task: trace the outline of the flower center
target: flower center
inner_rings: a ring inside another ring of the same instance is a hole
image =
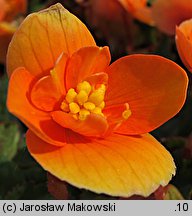
[[[77,120],[84,120],[92,113],[98,114],[99,115],[103,116],[105,115],[101,112],[105,106],[104,98],[106,89],[106,87],[104,84],[100,84],[95,86],[91,86],[89,82],[85,81],[82,82],[77,85],[76,91],[74,88],[70,88],[67,93],[60,107],[63,111],[67,113],[71,113],[73,117]]]

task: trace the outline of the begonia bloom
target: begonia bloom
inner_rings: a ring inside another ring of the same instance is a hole
[[[170,35],[173,35],[175,32],[176,25],[178,25],[185,20],[192,18],[192,1],[190,0],[156,0],[152,5],[152,16],[154,20],[157,27],[163,32]]]
[[[188,69],[191,73],[192,71],[192,19],[182,22],[179,26],[176,27],[176,43],[178,52],[181,59],[184,64]]]
[[[7,50],[9,43],[11,40],[11,39],[19,24],[20,20],[18,22],[17,20],[18,16],[25,13],[27,8],[27,1],[25,0],[0,0],[0,63],[5,63]]]
[[[27,146],[30,153],[43,168],[58,178],[80,188],[88,189],[98,193],[103,193],[115,196],[127,197],[135,194],[147,196],[156,190],[161,185],[165,187],[175,173],[175,166],[172,157],[162,145],[148,133],[159,126],[179,112],[185,101],[188,79],[184,70],[173,62],[162,57],[153,55],[132,55],[121,58],[110,65],[110,53],[108,47],[98,47],[90,33],[83,23],[59,4],[56,4],[48,9],[29,15],[21,25],[14,36],[8,50],[7,67],[10,78],[8,91],[7,106],[10,112],[19,118],[29,129],[26,136]]]

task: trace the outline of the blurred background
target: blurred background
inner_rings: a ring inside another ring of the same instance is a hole
[[[125,5],[125,1],[117,0],[65,0],[61,1],[47,0],[20,1],[8,0],[0,0],[0,199],[122,199],[119,197],[111,197],[103,195],[99,195],[85,190],[78,189],[58,180],[58,179],[47,173],[35,162],[28,152],[25,143],[25,133],[27,128],[17,119],[9,113],[6,108],[6,99],[8,80],[6,73],[6,56],[7,48],[12,36],[22,21],[28,14],[45,8],[55,3],[60,2],[67,9],[83,21],[87,26],[96,40],[98,46],[102,46],[109,45],[112,57],[112,62],[120,57],[134,53],[157,54],[165,57],[174,61],[186,70],[190,81],[189,86],[187,100],[181,112],[172,119],[152,133],[171,153],[174,158],[177,168],[177,173],[168,186],[164,188],[161,187],[147,199],[192,199],[192,95],[191,80],[192,76],[182,63],[177,52],[174,33],[168,34],[160,29],[156,24],[151,14],[151,7],[156,0],[150,1],[126,1],[130,3]],[[134,196],[127,199],[145,199],[142,197]]]

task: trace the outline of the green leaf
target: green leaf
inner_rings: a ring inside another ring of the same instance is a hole
[[[18,128],[16,124],[9,125],[1,124],[0,127],[0,163],[8,161],[11,161],[15,155],[17,151],[19,139],[20,138],[20,134]]]
[[[0,115],[1,113],[0,118],[0,123],[1,121],[5,121],[9,120],[10,116],[6,107],[6,102],[7,92],[8,80],[7,76],[3,76],[2,78],[1,76],[0,83]]]
[[[170,186],[169,184],[165,195],[164,200],[184,200],[183,196],[182,195],[176,187],[170,184]]]

